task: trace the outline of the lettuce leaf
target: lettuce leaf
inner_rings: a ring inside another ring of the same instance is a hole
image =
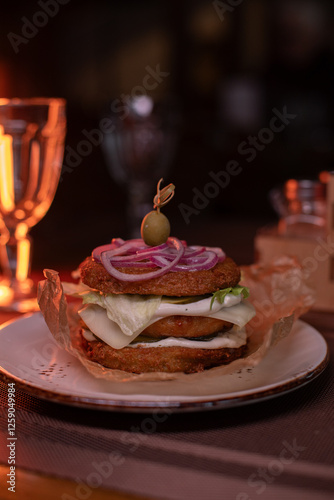
[[[224,301],[227,294],[231,294],[235,296],[242,294],[244,299],[246,299],[250,296],[249,288],[242,286],[239,285],[235,287],[230,287],[216,291],[213,295],[210,305],[210,309],[212,309],[212,305],[216,299],[219,303],[223,304]]]
[[[155,296],[130,295],[124,294],[110,294],[104,295],[98,292],[93,291],[83,295],[83,304],[96,304],[106,310],[108,318],[118,324],[123,333],[130,336],[136,331],[144,328],[150,321],[161,303],[161,296]]]

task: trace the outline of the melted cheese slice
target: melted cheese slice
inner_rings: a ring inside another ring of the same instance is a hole
[[[142,348],[163,347],[181,347],[185,348],[208,349],[235,348],[241,347],[241,346],[246,344],[247,340],[247,336],[245,328],[234,327],[228,332],[218,334],[210,340],[202,341],[204,340],[193,340],[185,338],[179,338],[171,337],[159,340],[155,342],[139,342],[131,344],[127,347],[135,348],[138,347]]]
[[[148,326],[167,316],[175,315],[198,316],[210,317],[230,322],[241,328],[254,316],[255,312],[253,306],[247,302],[242,300],[242,296],[234,296],[228,293],[222,305],[217,301],[214,302],[212,309],[210,310],[211,298],[206,299],[188,304],[176,304],[162,303],[146,322],[136,330],[124,332],[116,322],[111,320],[105,309],[99,305],[95,304],[86,304],[79,312],[79,314],[91,332],[96,336],[115,349],[120,349],[128,345]],[[123,313],[131,315],[131,308],[129,302],[129,309]]]

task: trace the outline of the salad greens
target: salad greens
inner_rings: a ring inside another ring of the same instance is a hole
[[[231,294],[235,296],[242,294],[245,299],[246,299],[250,296],[249,288],[242,286],[239,285],[235,287],[230,287],[216,291],[213,295],[210,305],[210,309],[212,309],[212,306],[215,300],[216,300],[222,304],[227,294]]]

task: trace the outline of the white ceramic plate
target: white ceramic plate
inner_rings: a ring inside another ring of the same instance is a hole
[[[270,398],[297,388],[311,381],[324,370],[328,362],[328,352],[327,345],[321,334],[312,327],[301,321],[297,321],[288,337],[278,343],[257,367],[245,369],[223,377],[214,377],[205,380],[201,383],[189,381],[135,382],[116,383],[94,378],[83,366],[79,360],[57,346],[40,313],[36,313],[5,324],[0,329],[0,374],[2,379],[14,381],[16,385],[31,394],[41,398],[61,403],[104,410],[146,412],[164,408],[170,411],[195,411],[231,407]]]

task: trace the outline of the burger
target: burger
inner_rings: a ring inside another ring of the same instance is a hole
[[[79,267],[81,280],[86,289],[82,296],[83,303],[79,310],[81,346],[87,358],[105,367],[138,374],[150,372],[173,372],[195,373],[229,363],[247,354],[247,335],[245,326],[255,314],[253,306],[247,301],[249,290],[240,285],[240,270],[236,263],[219,248],[194,245],[190,246],[176,237],[168,237],[165,242],[155,245],[147,244],[143,238],[127,240],[116,238],[109,244],[95,248]]]

